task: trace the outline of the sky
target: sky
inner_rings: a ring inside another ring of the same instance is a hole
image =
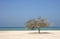
[[[52,26],[56,27],[60,27],[60,0],[0,0],[0,27],[19,27],[23,26],[21,27],[25,26],[25,24],[26,20],[33,19],[34,18],[38,18],[36,17],[40,16],[47,19],[47,20],[55,25]]]

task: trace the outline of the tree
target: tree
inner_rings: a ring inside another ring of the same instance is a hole
[[[40,28],[42,27],[46,27],[47,26],[47,22],[43,19],[42,18],[38,18],[38,20],[36,22],[36,26],[38,29],[38,33],[40,33]]]
[[[33,19],[29,20],[26,22],[26,26],[31,29],[34,30],[35,26],[38,30],[38,33],[40,33],[40,28],[43,27],[49,26],[49,25],[46,20],[41,18],[41,17],[36,18],[38,19]]]
[[[36,25],[35,19],[30,19],[32,20],[28,20],[26,23],[26,27],[28,27],[30,29],[34,30],[34,28]]]

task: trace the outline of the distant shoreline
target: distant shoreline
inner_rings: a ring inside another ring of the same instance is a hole
[[[25,30],[29,31],[28,30],[30,31],[30,29],[28,29],[25,27],[0,27],[0,31],[27,31]],[[39,28],[42,30],[60,30],[60,27],[46,27],[44,28]],[[36,30],[37,30],[37,28],[33,29]]]

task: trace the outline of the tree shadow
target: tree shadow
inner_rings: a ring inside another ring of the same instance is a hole
[[[51,34],[51,32],[43,32],[37,33],[39,32],[31,32],[27,34]]]

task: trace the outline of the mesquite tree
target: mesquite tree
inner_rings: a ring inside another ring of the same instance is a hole
[[[34,30],[35,26],[38,30],[38,33],[40,33],[40,28],[43,27],[49,26],[49,25],[46,20],[41,18],[41,17],[36,18],[38,19],[32,19],[27,21],[26,23],[26,27],[30,28],[30,29]]]

